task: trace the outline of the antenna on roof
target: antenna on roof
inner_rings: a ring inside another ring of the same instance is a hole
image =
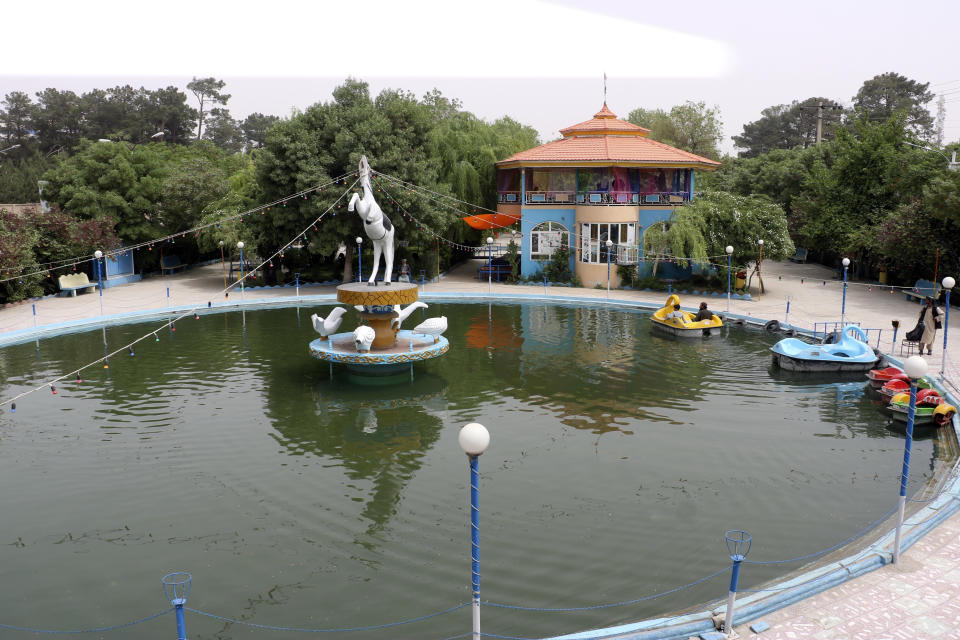
[[[606,104],[607,92],[607,76],[605,72],[604,72],[603,76],[604,98],[604,104]]]

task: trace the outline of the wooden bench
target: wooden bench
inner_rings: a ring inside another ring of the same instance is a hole
[[[936,298],[939,292],[939,287],[933,282],[928,280],[918,279],[912,289],[905,291],[905,299],[909,302],[912,298],[923,304],[924,299],[928,297]]]
[[[80,272],[67,275],[62,275],[58,277],[58,283],[62,294],[69,292],[71,296],[75,297],[78,290],[85,291],[92,291],[96,289],[99,284],[90,282],[86,273]]]
[[[167,271],[174,272],[178,269],[185,269],[187,265],[183,264],[180,260],[179,256],[175,255],[164,255],[161,260],[161,270],[162,274]]]
[[[799,263],[805,263],[807,260],[807,250],[803,248],[796,248],[796,251],[794,255],[789,257],[788,260],[792,262]]]

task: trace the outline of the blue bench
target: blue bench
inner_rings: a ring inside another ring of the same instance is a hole
[[[177,255],[167,255],[162,257],[161,262],[161,270],[162,274],[167,271],[174,272],[178,269],[185,269],[187,265],[183,264]]]
[[[905,298],[908,302],[913,298],[922,303],[925,298],[929,297],[936,298],[939,292],[939,287],[933,282],[928,280],[918,279],[911,290],[905,290]]]
[[[803,248],[797,248],[795,254],[787,259],[792,262],[799,263],[805,263],[807,260],[807,250]]]

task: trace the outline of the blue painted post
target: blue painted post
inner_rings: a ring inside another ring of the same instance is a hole
[[[611,258],[611,250],[613,243],[609,238],[606,242],[606,245],[608,257],[608,262],[607,285],[607,297],[609,300],[610,294]]]
[[[245,278],[244,269],[244,262],[243,253],[244,243],[241,241],[236,244],[239,250],[240,260],[240,271],[241,275],[240,279],[241,291],[241,299],[244,300],[244,282]]]
[[[362,237],[356,237],[357,248],[358,262],[358,267],[357,282],[362,282]]]
[[[174,607],[175,611],[177,630],[177,640],[186,640],[187,638],[185,627],[184,610],[186,599],[192,584],[192,577],[189,573],[183,572],[176,572],[165,575],[162,579],[162,584],[164,593]]]
[[[486,241],[488,248],[488,295],[492,293],[492,246],[493,240],[492,236],[488,236]]]
[[[299,297],[299,272],[295,272],[295,277],[296,297]]]
[[[545,274],[543,277],[544,289],[545,296],[547,293],[547,282]]]
[[[942,279],[942,284],[945,291],[945,318],[943,324],[944,335],[943,350],[941,369],[940,373],[942,378],[945,372],[945,366],[947,355],[947,344],[949,320],[950,297],[951,289],[956,283],[955,279],[949,276]]]
[[[479,575],[479,487],[478,458],[486,449],[489,444],[490,438],[489,433],[483,425],[476,423],[470,423],[461,428],[458,437],[459,444],[469,458],[470,476],[471,523],[472,596],[473,640],[481,640],[480,624]]]
[[[785,323],[783,323],[789,325],[788,321],[790,306],[791,299],[788,295],[786,302]]]
[[[168,286],[166,289],[167,305],[168,309],[169,308],[171,304],[170,288]]]
[[[734,608],[741,564],[749,552],[753,537],[745,531],[739,530],[730,530],[725,533],[726,544],[733,564],[725,618],[724,632],[728,637],[732,633],[734,624]]]
[[[672,283],[668,283],[668,296],[672,294]]]
[[[36,307],[35,303],[32,304],[33,318],[33,322],[35,329],[37,326],[37,318]]]
[[[728,256],[728,280],[727,303],[727,312],[730,313],[731,291],[731,284],[732,262],[732,255],[734,248],[728,245],[725,250]]]
[[[843,269],[843,285],[842,298],[841,323],[841,331],[844,325],[845,313],[845,301],[847,286],[847,272],[850,262],[849,258],[844,257],[842,261]]]
[[[891,348],[891,353],[893,353],[895,348],[896,343],[896,339],[899,326],[899,320],[893,320],[892,322],[893,332],[893,336]]]
[[[910,396],[900,487],[898,510],[898,517],[895,536],[895,543],[893,553],[893,561],[895,565],[899,562],[901,541],[901,532],[903,523],[910,463],[916,404],[917,386],[917,380],[925,375],[927,371],[927,363],[921,356],[912,356],[904,362],[904,371],[910,379]]]
[[[103,255],[102,251],[98,250],[94,252],[96,272],[98,283],[99,300],[101,316],[103,315],[103,290],[101,272],[101,264],[100,262]]]

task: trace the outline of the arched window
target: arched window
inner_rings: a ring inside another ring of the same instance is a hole
[[[548,259],[561,247],[566,247],[569,243],[569,232],[567,228],[558,222],[548,221],[538,225],[530,232],[531,240],[530,254],[532,259]]]

